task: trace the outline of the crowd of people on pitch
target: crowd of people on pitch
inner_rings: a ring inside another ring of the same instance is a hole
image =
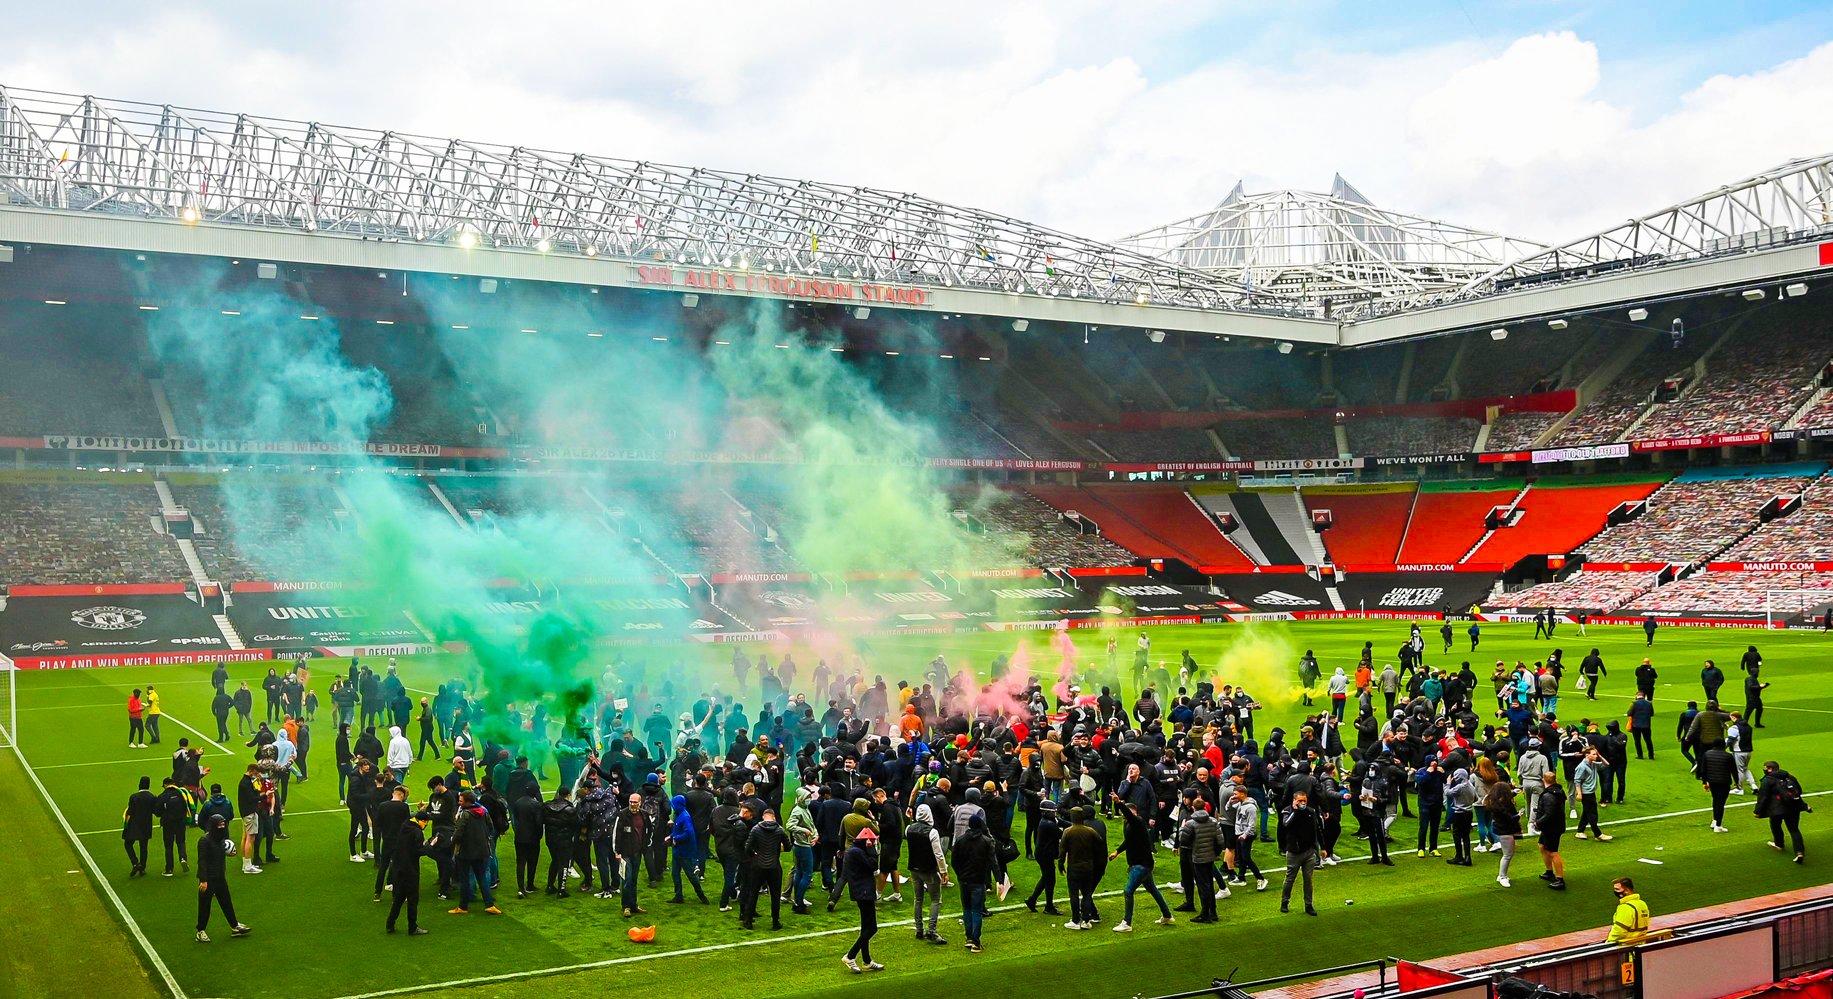
[[[936,656],[919,685],[818,664],[799,692],[794,661],[733,656],[735,689],[759,695],[757,716],[716,688],[695,695],[678,714],[671,680],[650,688],[639,667],[608,667],[592,704],[556,725],[542,704],[497,706],[453,679],[419,702],[419,752],[396,723],[384,742],[370,723],[353,737],[340,702],[336,768],[350,821],[346,847],[374,902],[393,895],[385,929],[417,935],[424,860],[451,915],[498,914],[499,844],[509,841],[515,897],[588,895],[611,901],[633,922],[653,903],[717,905],[747,930],[785,926],[784,918],[849,903],[859,911],[859,931],[845,959],[850,971],[878,970],[870,947],[886,907],[908,904],[916,940],[942,946],[941,911],[957,906],[967,949],[981,951],[983,923],[1021,878],[1032,883],[1022,905],[1084,931],[1104,922],[1097,890],[1113,862],[1127,868],[1116,932],[1133,931],[1136,895],[1144,891],[1167,927],[1180,911],[1210,923],[1234,890],[1270,888],[1261,861],[1284,872],[1280,908],[1288,912],[1296,888],[1305,913],[1315,916],[1314,875],[1345,860],[1345,833],[1367,865],[1395,867],[1398,818],[1416,818],[1411,852],[1463,867],[1492,852],[1499,886],[1509,888],[1518,840],[1532,836],[1548,888],[1565,889],[1564,835],[1608,843],[1599,810],[1624,802],[1630,758],[1654,758],[1654,666],[1646,660],[1635,671],[1638,692],[1624,718],[1560,717],[1563,658],[1493,667],[1487,693],[1468,661],[1456,670],[1427,668],[1415,628],[1404,670],[1374,666],[1370,642],[1353,674],[1334,670],[1326,709],[1311,697],[1321,668],[1308,651],[1297,667],[1302,706],[1321,708],[1294,727],[1256,732],[1260,702],[1244,688],[1210,678],[1185,651],[1174,693],[1160,693],[1170,671],[1161,663],[1133,704],[1094,678],[1066,678],[1050,689],[1002,658],[987,685]],[[135,792],[123,834],[142,874],[151,821],[202,826],[199,940],[215,898],[240,933],[222,877],[229,821],[241,815],[243,873],[275,860],[289,782],[306,779],[301,729],[283,696],[278,726],[260,722],[233,806],[215,784],[206,800],[196,755],[182,747],[164,793]],[[1804,860],[1798,815],[1809,810],[1799,782],[1774,762],[1749,767],[1761,712],[1761,655],[1745,653],[1747,711],[1725,712],[1715,697],[1724,677],[1709,661],[1701,678],[1708,697],[1679,716],[1676,740],[1713,802],[1712,829],[1723,831],[1725,801],[1750,787],[1779,850],[1788,831],[1796,863]],[[379,721],[406,690],[393,665],[375,681]],[[1576,670],[1589,705],[1607,671],[1595,648]],[[355,661],[337,685],[361,694],[372,675]],[[438,772],[418,772],[431,749]]]

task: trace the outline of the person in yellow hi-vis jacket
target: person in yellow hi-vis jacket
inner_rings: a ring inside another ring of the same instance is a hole
[[[1647,935],[1650,922],[1649,908],[1636,891],[1632,879],[1627,876],[1613,880],[1613,888],[1618,900],[1606,942],[1628,944],[1640,941]]]

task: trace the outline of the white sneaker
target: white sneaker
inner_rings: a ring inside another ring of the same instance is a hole
[[[370,859],[374,859],[375,855],[372,851],[364,850],[362,856],[365,860]]]
[[[197,931],[195,935],[195,940],[200,943],[207,943],[211,941],[204,931]]]
[[[1714,832],[1721,833],[1727,833],[1730,831],[1727,827],[1721,826],[1717,826]]]
[[[1497,880],[1500,886],[1506,888],[1512,887],[1510,880],[1506,877],[1498,875]]]
[[[881,963],[875,961],[867,963],[864,967],[864,971],[875,972],[884,970],[885,966]]]
[[[1184,894],[1184,889],[1182,883],[1161,885],[1161,889],[1165,889],[1180,895]]]
[[[843,957],[843,965],[851,972],[855,974],[859,974],[863,971],[856,962],[851,957]]]
[[[1258,878],[1256,882],[1256,886],[1255,890],[1258,892],[1264,892],[1268,887],[1269,883],[1267,879],[1263,878]]]
[[[1130,933],[1133,929],[1129,923],[1122,921],[1112,928],[1113,932],[1120,933]]]
[[[363,863],[365,858],[360,854],[352,854],[349,859],[352,863]]]
[[[1733,795],[1744,795],[1744,790],[1740,787],[1734,787],[1728,792]]]
[[[1087,930],[1088,924],[1072,921],[1063,924],[1064,929],[1077,930]]]
[[[1222,900],[1230,897],[1230,890],[1225,886],[1217,891],[1213,897],[1217,900]]]
[[[256,866],[244,866],[242,873],[247,874],[252,874],[257,875],[263,873],[263,868]]]

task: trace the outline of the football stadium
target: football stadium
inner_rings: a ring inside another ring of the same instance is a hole
[[[0,808],[13,852],[0,991],[12,995],[370,999],[383,996],[910,995],[1034,988],[1054,995],[1682,999],[1833,992],[1832,841],[1814,810],[1833,785],[1824,749],[1833,607],[1833,155],[1758,163],[1677,204],[1623,204],[1615,226],[1548,244],[1410,214],[1337,177],[1300,189],[1233,190],[1187,219],[1095,238],[890,189],[448,137],[0,86],[0,747]]]

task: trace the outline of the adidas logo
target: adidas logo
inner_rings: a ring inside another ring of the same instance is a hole
[[[1255,603],[1279,606],[1319,606],[1319,601],[1306,598],[1281,591],[1273,590],[1263,594],[1254,600]]]
[[[696,619],[689,627],[694,630],[722,630],[722,626],[716,623],[703,619]]]

